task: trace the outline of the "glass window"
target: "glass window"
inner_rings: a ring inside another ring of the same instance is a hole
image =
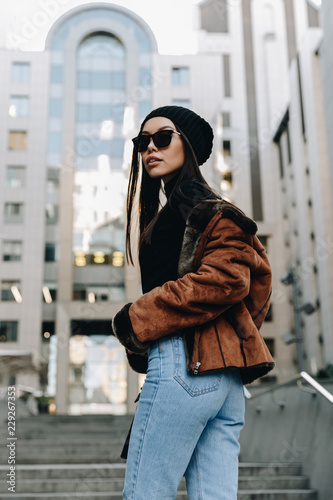
[[[42,323],[42,340],[46,342],[49,341],[51,336],[55,334],[55,322],[53,321],[46,321]]]
[[[289,124],[288,125],[286,129],[287,146],[288,158],[288,163],[291,164],[292,162],[292,156],[291,143],[290,139]]]
[[[20,281],[13,281],[3,280],[1,283],[1,300],[4,301],[15,301],[18,303],[22,302],[22,297],[20,291]]]
[[[176,67],[172,68],[172,84],[176,86],[188,86],[190,82],[190,72],[188,67]]]
[[[14,117],[25,117],[29,115],[29,97],[27,96],[11,96],[10,99],[9,112],[9,116]]]
[[[59,190],[59,173],[58,169],[54,169],[48,168],[48,176],[46,186],[46,203],[45,207],[46,215],[46,224],[54,224],[58,222],[58,218]]]
[[[86,157],[94,157],[102,155],[106,155],[116,157],[122,157],[124,150],[124,140],[121,138],[115,138],[111,140],[91,140],[90,138],[82,137],[78,137],[76,151],[79,156]]]
[[[22,241],[14,240],[4,240],[3,245],[3,249],[2,253],[3,255],[3,261],[20,261],[22,256]]]
[[[201,13],[201,28],[206,31],[212,33],[228,33],[229,29],[228,16],[228,7],[230,2],[226,0],[215,0],[210,2],[205,2],[200,5]]]
[[[116,123],[123,123],[124,119],[125,108],[125,104],[121,103],[120,103],[113,105],[111,108],[111,119]],[[151,106],[150,109],[151,111]]]
[[[27,132],[25,131],[9,131],[9,145],[8,143],[9,150],[26,150],[27,148]]]
[[[173,99],[172,101],[173,105],[185,107],[190,109],[191,105],[190,100],[188,99]]]
[[[111,75],[111,88],[114,89],[125,89],[125,73],[123,72],[111,72],[110,77]]]
[[[78,102],[76,111],[77,115],[76,118],[77,122],[87,122],[91,121],[91,112],[90,107],[91,109],[91,104],[83,103],[79,103]]]
[[[264,338],[264,340],[273,358],[276,354],[275,343],[275,339],[273,338]]]
[[[63,66],[59,65],[52,65],[51,68],[51,72],[50,77],[51,83],[62,83],[63,81]]]
[[[78,71],[78,88],[83,89],[125,89],[125,73],[123,72],[92,71]]]
[[[0,342],[17,342],[18,325],[18,321],[0,321]]]
[[[45,209],[46,219],[46,223],[49,224],[54,224],[58,223],[59,213],[59,206],[51,203],[47,203]]]
[[[279,162],[280,178],[282,178],[284,177],[284,164],[283,153],[281,141],[280,139],[278,143]]]
[[[55,301],[56,301],[57,293],[57,284],[55,283],[48,283],[43,286],[42,290],[43,302],[49,304],[50,304]]]
[[[104,33],[106,34],[93,34],[87,37],[81,44],[78,50],[78,55],[80,59],[82,58],[95,60],[100,58],[105,59],[109,62],[111,62],[113,58],[118,59],[123,59],[125,56],[125,51],[124,47],[120,41],[114,36],[110,34]]]
[[[231,151],[231,141],[229,140],[223,140],[223,155],[224,157],[229,156],[231,156],[232,152]]]
[[[22,223],[23,221],[23,207],[24,207],[23,203],[5,203],[5,210],[4,217],[5,223]]]
[[[111,105],[97,104],[93,104],[79,103],[77,107],[77,122],[96,122],[98,123],[102,121],[110,119],[111,111]]]
[[[30,64],[25,62],[13,62],[12,65],[12,78],[11,78],[13,83],[25,83],[30,81]]]
[[[225,54],[223,56],[223,69],[224,89],[224,96],[227,97],[231,97],[231,84],[230,63],[230,56]]]
[[[51,98],[49,102],[49,116],[52,117],[61,117],[62,115],[62,99],[52,98]]]
[[[139,114],[142,119],[152,110],[152,104],[150,100],[147,101],[143,100],[139,102]]]
[[[6,186],[12,188],[20,188],[24,187],[25,183],[25,167],[23,166],[8,166],[6,170]]]
[[[87,296],[86,289],[84,285],[74,285],[73,292],[73,300],[76,301],[85,301]]]
[[[258,238],[261,243],[264,247],[266,252],[268,252],[268,236],[266,235],[258,235]]]
[[[48,148],[49,152],[53,153],[57,152],[61,152],[62,141],[62,137],[61,133],[57,132],[50,132],[48,138]]]
[[[91,88],[91,82],[92,72],[88,71],[86,71],[80,70],[82,71],[78,71],[78,74],[77,79],[78,77],[77,83],[77,87],[80,89],[87,89]]]
[[[139,81],[140,85],[143,85],[145,89],[146,88],[150,89],[152,84],[152,73],[150,68],[141,67],[140,69],[139,67]]]
[[[108,120],[112,119],[115,123],[122,123],[124,118],[124,104],[118,104],[114,105],[108,104],[101,104],[81,103],[77,103],[77,121],[80,122],[99,123]],[[148,108],[151,109],[151,106]]]
[[[80,285],[74,284],[73,291],[73,300],[82,301],[87,301],[91,303],[109,301],[116,302],[125,300],[125,289],[124,285]]]
[[[55,262],[56,260],[56,244],[54,243],[46,243],[45,246],[45,262]]]
[[[222,115],[223,127],[228,128],[231,126],[231,121],[230,112],[222,112]]]
[[[267,314],[264,320],[266,322],[272,322],[273,320],[273,308],[272,303],[271,303],[268,310]]]
[[[122,157],[124,153],[124,140],[119,138],[114,138],[111,142],[111,156],[116,157]]]

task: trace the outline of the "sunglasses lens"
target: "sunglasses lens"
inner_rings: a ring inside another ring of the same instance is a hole
[[[162,148],[166,147],[170,145],[173,131],[169,130],[162,130],[164,131],[159,131],[152,135],[153,136],[147,135],[140,135],[133,139],[134,145],[138,152],[143,152],[147,150],[149,144],[152,136],[155,147]]]
[[[150,138],[148,137],[143,136],[139,136],[134,139],[133,140],[134,144],[138,151],[139,152],[144,152],[147,148],[149,144]]]
[[[160,131],[154,134],[154,142],[157,147],[161,148],[169,146],[171,142],[172,135],[172,131],[166,130],[164,131]]]

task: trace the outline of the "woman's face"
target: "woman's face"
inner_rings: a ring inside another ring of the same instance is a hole
[[[185,160],[185,155],[183,142],[180,135],[177,132],[171,135],[171,141],[169,146],[160,149],[156,146],[151,137],[147,150],[141,153],[142,160],[145,168],[148,174],[151,178],[161,178],[165,183],[169,181],[183,165]],[[143,135],[147,134],[150,135],[160,130],[177,130],[174,124],[170,119],[163,117],[154,117],[147,121],[144,126],[142,132]]]

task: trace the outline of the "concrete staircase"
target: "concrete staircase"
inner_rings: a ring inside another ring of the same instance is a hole
[[[0,477],[0,499],[11,500],[15,498],[43,500],[72,500],[80,498],[92,500],[113,499],[121,499],[126,462],[119,458],[120,452],[132,419],[130,416],[61,416],[42,415],[22,418],[17,422],[16,461],[16,483],[15,494],[7,490],[8,471],[7,433],[1,432]],[[257,463],[241,463],[239,470],[239,489],[238,500],[317,500],[317,493],[309,488],[309,478],[302,476],[300,464],[274,466],[269,464]],[[177,500],[187,500],[185,483],[183,479],[178,490]]]

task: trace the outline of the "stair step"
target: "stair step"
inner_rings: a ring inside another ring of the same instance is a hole
[[[298,490],[305,489],[309,487],[309,481],[308,477],[302,476],[283,476],[271,477],[267,476],[255,477],[245,477],[239,476],[239,490],[264,490],[287,489],[294,489]]]
[[[33,478],[23,479],[17,474],[16,481],[17,486],[16,489],[17,493],[48,493],[57,492],[55,493],[65,492],[69,493],[76,492],[92,491],[95,493],[108,491],[113,492],[122,491],[124,480],[124,475],[121,469],[120,473],[117,477],[109,478],[105,478],[97,473],[94,474],[90,473],[83,480],[76,477],[65,479],[48,479],[50,478],[38,479]],[[269,490],[294,489],[299,490],[307,488],[308,484],[307,478],[301,477],[282,477],[278,479],[273,478],[263,478],[256,480],[253,478],[240,478],[239,483],[239,490]],[[0,482],[0,492],[6,492],[8,485],[5,479]],[[185,479],[181,484],[185,485]]]
[[[239,465],[239,475],[249,476],[253,476],[253,475],[261,477],[262,476],[274,477],[279,475],[288,476],[300,475],[302,468],[301,464],[297,463],[291,464],[270,464],[258,462],[241,462]]]
[[[239,490],[237,497],[237,500],[317,500],[317,492],[314,490],[285,490],[281,489],[279,490],[264,490],[266,491],[259,490],[253,491],[243,490]]]
[[[117,463],[98,464],[94,463],[84,464],[53,464],[21,465],[16,465],[16,475],[20,480],[29,479],[43,480],[44,479],[57,479],[90,478],[99,477],[104,479],[109,478],[124,477],[126,465],[125,462],[121,463],[120,464],[118,459]],[[0,479],[6,479],[8,471],[8,466],[0,465]]]
[[[1,497],[2,500],[11,500],[17,498],[21,500],[29,500],[33,499],[44,500],[60,500],[64,499],[69,500],[77,500],[78,498],[85,499],[94,500],[111,499],[122,500],[122,494],[118,492],[101,492],[97,493],[85,492],[80,492],[78,493],[48,493],[34,493],[30,494],[22,493],[23,494],[17,493],[3,494]],[[277,491],[271,490],[266,492],[258,491],[238,491],[237,500],[317,500],[316,492],[312,490],[296,490],[292,491],[288,490],[281,490]],[[180,490],[177,495],[177,500],[188,500],[187,492]]]
[[[50,463],[34,464],[16,464],[16,470],[17,476],[21,479],[47,479],[86,478],[88,473],[90,478],[98,474],[101,477],[106,478],[117,477],[125,474],[126,463],[118,459],[117,462],[111,463],[88,463],[54,464]],[[276,478],[282,476],[300,476],[302,467],[298,464],[292,465],[282,465],[272,468],[264,464],[253,463],[239,463],[239,477],[241,478],[245,476],[248,480],[252,477],[256,478]],[[8,471],[8,465],[0,465],[0,479],[5,479]]]
[[[59,415],[42,415],[35,417],[24,417],[17,420],[16,472],[16,493],[8,491],[9,468],[6,453],[0,456],[0,500],[12,500],[16,498],[23,500],[121,500],[126,466],[126,462],[120,459],[120,452],[132,421],[132,416],[92,415],[79,416]],[[282,463],[240,462],[239,467],[239,485],[238,500],[317,500],[317,492],[309,488],[309,479],[302,475],[302,465],[297,463]],[[184,478],[179,485],[177,500],[188,500]],[[0,445],[4,446],[9,442],[2,437]]]

